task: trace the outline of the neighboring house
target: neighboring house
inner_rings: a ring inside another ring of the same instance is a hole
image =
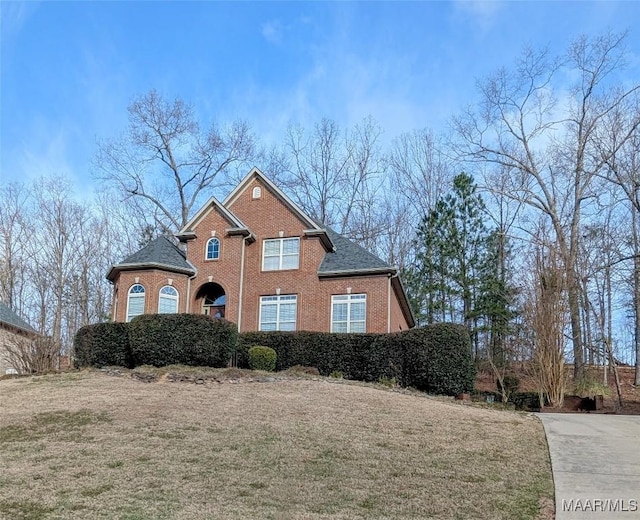
[[[33,339],[37,336],[37,332],[25,321],[21,318],[7,306],[0,301],[0,375],[11,374],[18,374],[18,368],[13,366],[7,351],[7,347],[15,349],[16,345],[25,340]]]
[[[406,295],[396,269],[339,234],[317,224],[255,167],[222,203],[212,197],[178,234],[179,247],[168,238],[160,237],[112,268],[106,277],[114,284],[112,315],[115,321],[124,322],[144,313],[201,313],[224,318],[236,323],[240,331],[277,330],[297,330],[343,332],[386,332],[404,330],[415,325]]]

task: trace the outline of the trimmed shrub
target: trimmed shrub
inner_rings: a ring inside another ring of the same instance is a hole
[[[129,341],[129,324],[108,322],[84,326],[78,330],[74,338],[75,362],[79,368],[90,366],[96,367],[111,366],[121,366],[133,369],[133,365]]]
[[[327,376],[333,373],[341,373],[345,378],[373,382],[384,380],[396,380],[399,385],[438,394],[455,395],[473,390],[475,379],[475,367],[473,362],[469,334],[464,326],[445,323],[428,325],[423,328],[389,334],[344,334],[309,332],[252,332],[239,334],[237,350],[238,367],[249,368],[249,349],[255,345],[267,346],[276,351],[276,370],[284,370],[297,365],[317,367],[321,375]]]
[[[277,355],[276,370],[281,371],[297,365],[316,367],[321,375],[327,376],[334,372],[342,372],[345,378],[373,382],[385,377],[390,379],[396,376],[396,370],[393,365],[387,349],[391,347],[386,334],[343,334],[300,331],[296,332],[249,332],[240,334],[237,349],[237,362],[239,367],[249,368],[249,349],[255,345],[267,346],[275,350]]]
[[[410,386],[430,393],[454,396],[463,393],[468,393],[473,390],[476,372],[472,357],[470,337],[465,326],[449,323],[440,323],[395,334],[392,342],[398,345],[394,355],[395,363],[400,366],[398,382],[402,386]]]
[[[237,330],[235,324],[221,319],[213,319],[208,316],[191,314],[155,314],[137,316],[130,324],[130,343],[134,366],[144,365],[163,366],[174,364],[182,364],[192,366],[226,367],[230,361],[237,339]]]
[[[249,349],[249,365],[252,370],[260,370],[270,372],[275,371],[277,355],[275,350],[269,347],[261,346],[254,346]]]

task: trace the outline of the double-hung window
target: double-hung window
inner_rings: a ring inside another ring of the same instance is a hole
[[[362,333],[366,332],[366,294],[347,294],[345,295],[332,295],[332,302],[331,325],[331,332],[346,333],[350,332],[357,333]]]
[[[299,265],[299,260],[300,240],[297,236],[296,238],[287,238],[271,239],[263,241],[263,262],[262,267],[263,271],[281,270],[298,269]]]
[[[178,312],[178,291],[173,287],[168,285],[161,288],[159,295],[158,313],[168,313],[170,314]]]
[[[260,298],[260,316],[259,331],[292,331],[296,330],[297,302],[297,295],[279,295],[275,296],[264,296]]]
[[[145,288],[140,284],[135,284],[128,290],[127,307],[127,312],[126,321],[129,322],[135,317],[144,313],[145,299]]]

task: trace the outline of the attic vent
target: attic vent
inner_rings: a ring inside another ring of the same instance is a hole
[[[254,199],[260,199],[261,197],[261,188],[257,186],[253,188],[252,197]]]

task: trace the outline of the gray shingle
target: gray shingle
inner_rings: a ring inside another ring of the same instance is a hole
[[[151,242],[143,248],[130,256],[120,263],[112,267],[110,272],[108,278],[114,273],[114,270],[131,269],[138,267],[158,267],[180,272],[191,273],[195,273],[193,266],[186,259],[185,253],[166,237],[160,236]]]
[[[7,306],[4,303],[0,302],[0,323],[4,323],[19,329],[34,333],[36,332],[26,321],[21,318]]]
[[[395,269],[387,263],[350,240],[327,227],[326,230],[327,234],[335,246],[335,252],[327,252],[318,270],[319,274],[347,273],[354,272],[378,271],[395,273]]]

